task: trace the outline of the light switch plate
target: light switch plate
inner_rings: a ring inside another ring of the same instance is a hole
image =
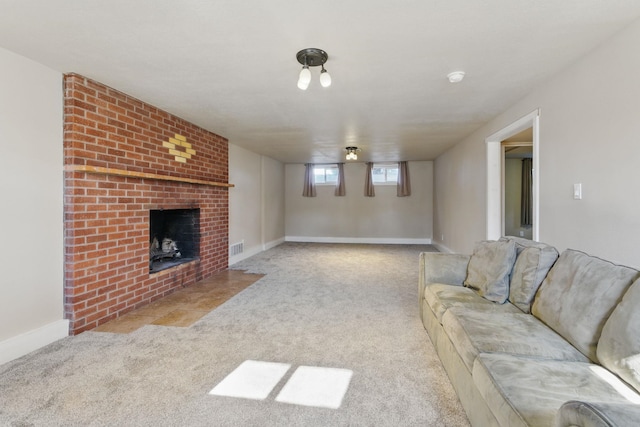
[[[582,184],[580,183],[576,183],[575,185],[574,183],[573,194],[573,198],[577,200],[583,199],[582,198]]]

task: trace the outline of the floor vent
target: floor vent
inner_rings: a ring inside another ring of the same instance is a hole
[[[229,252],[229,256],[235,256],[240,254],[244,252],[244,241],[241,241],[230,246]]]

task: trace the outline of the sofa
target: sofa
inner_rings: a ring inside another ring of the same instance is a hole
[[[565,250],[560,254],[553,246],[516,237],[504,237],[498,240],[478,242],[472,254],[420,253],[419,300],[421,319],[472,425],[484,426],[640,426],[640,272],[572,249]]]

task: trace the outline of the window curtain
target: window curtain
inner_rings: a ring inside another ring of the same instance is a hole
[[[375,193],[374,186],[372,178],[372,173],[373,163],[371,162],[367,162],[366,165],[365,187],[364,191],[364,195],[367,197],[375,197]]]
[[[305,165],[305,171],[303,193],[303,197],[316,197],[316,192],[314,174],[314,165],[309,163]]]
[[[411,195],[411,187],[409,174],[408,163],[407,161],[402,161],[398,163],[397,195],[399,197],[405,197]]]
[[[343,163],[339,163],[337,164],[338,170],[338,175],[336,184],[335,193],[334,191],[335,196],[345,196],[346,194],[345,182],[344,171],[344,165]]]
[[[532,226],[532,159],[528,158],[522,159],[521,197],[521,226]]]

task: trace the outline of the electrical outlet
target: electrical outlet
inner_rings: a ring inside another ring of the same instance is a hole
[[[524,231],[520,230],[519,233],[520,237],[524,237]]]
[[[441,234],[441,241],[444,241],[444,234]]]

